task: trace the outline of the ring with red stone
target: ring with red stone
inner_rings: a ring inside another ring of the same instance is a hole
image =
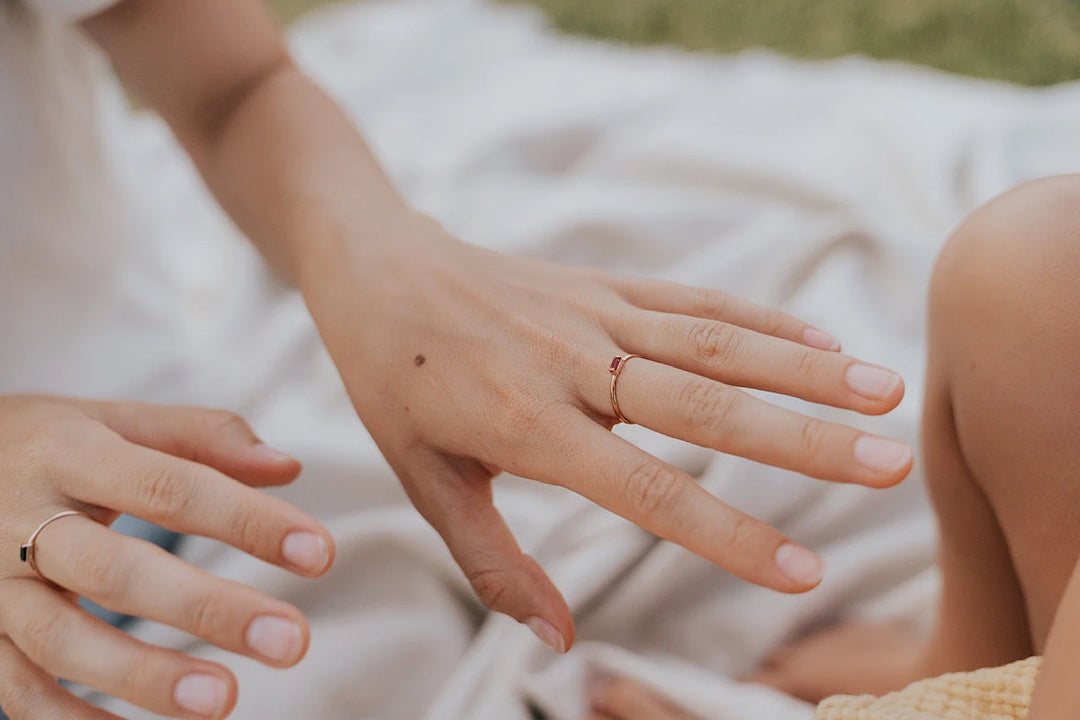
[[[621,356],[615,356],[611,362],[609,367],[609,371],[611,376],[610,383],[610,397],[613,414],[617,418],[619,422],[627,424],[635,424],[624,416],[620,409],[617,396],[617,382],[620,375],[627,362],[631,359],[641,357],[638,355],[632,354]]]

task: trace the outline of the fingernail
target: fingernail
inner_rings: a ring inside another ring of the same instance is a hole
[[[258,455],[264,460],[268,462],[275,463],[291,462],[295,460],[292,456],[282,451],[262,443],[260,443],[252,447],[253,452]]]
[[[864,365],[855,364],[848,368],[845,375],[846,381],[850,388],[864,397],[875,400],[887,398],[896,388],[901,381],[900,376],[891,371]]]
[[[872,470],[880,472],[892,472],[900,469],[909,463],[912,457],[911,451],[905,444],[889,439],[868,435],[863,435],[856,440],[854,446],[854,455],[861,464]]]
[[[564,653],[566,650],[565,640],[561,634],[549,623],[545,620],[539,617],[534,616],[526,619],[525,623],[538,639],[558,653]]]
[[[228,686],[225,681],[214,675],[199,673],[194,673],[181,678],[174,687],[173,697],[177,705],[188,712],[209,717],[217,717],[224,711],[228,698]]]
[[[329,561],[329,549],[322,537],[313,533],[304,531],[299,531],[288,534],[282,544],[282,553],[286,560],[296,566],[310,572],[319,572],[326,568]]]
[[[805,548],[789,543],[780,546],[775,553],[775,561],[777,565],[785,575],[795,582],[806,585],[815,584],[821,580],[824,570],[824,564],[816,554]]]
[[[815,328],[806,328],[803,333],[804,344],[818,349],[830,351],[838,351],[841,346],[839,340],[829,334]]]
[[[299,625],[282,617],[268,616],[261,616],[255,618],[246,629],[245,637],[248,647],[255,653],[275,662],[290,662],[297,659],[302,649],[303,643],[302,631]]]

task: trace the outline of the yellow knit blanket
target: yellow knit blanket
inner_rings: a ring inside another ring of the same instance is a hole
[[[1034,657],[1001,667],[962,673],[954,673],[916,682],[904,689],[881,697],[868,696],[837,696],[826,699],[818,708],[813,720],[1024,720],[1027,715],[1041,658]]]

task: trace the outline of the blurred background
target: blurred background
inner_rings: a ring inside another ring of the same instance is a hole
[[[961,74],[1005,80],[1026,85],[1048,85],[1080,77],[1080,1],[1065,0],[491,0],[502,2],[530,2],[546,12],[556,27],[570,33],[637,44],[659,44],[724,53],[736,52],[753,47],[767,47],[794,57],[821,59],[859,53],[881,59],[907,61]],[[271,0],[280,17],[288,22],[328,0]]]

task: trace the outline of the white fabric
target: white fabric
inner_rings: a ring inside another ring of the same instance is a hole
[[[924,293],[934,254],[951,227],[978,204],[1018,181],[1080,166],[1075,120],[1080,110],[1080,85],[1035,92],[856,59],[808,65],[757,53],[721,58],[621,48],[555,36],[529,11],[467,0],[401,0],[340,6],[308,18],[292,35],[300,62],[346,106],[411,198],[463,237],[501,250],[721,287],[798,313],[840,336],[849,352],[903,371],[909,396],[894,414],[873,420],[818,408],[811,410],[914,442],[921,382]],[[515,480],[500,482],[497,501],[524,544],[547,566],[578,616],[579,644],[567,657],[554,657],[512,620],[483,615],[437,537],[415,514],[352,412],[298,298],[279,290],[209,200],[157,119],[146,117],[111,128],[125,140],[122,174],[154,225],[145,253],[163,252],[171,276],[143,301],[176,303],[185,324],[173,328],[198,395],[249,413],[267,440],[297,454],[307,463],[305,477],[282,493],[325,519],[338,540],[338,564],[323,581],[303,581],[209,542],[189,540],[182,554],[223,575],[255,584],[299,605],[313,622],[312,652],[299,667],[284,674],[222,653],[166,628],[142,623],[137,635],[226,662],[241,678],[240,719],[527,720],[530,701],[555,720],[579,720],[590,674],[606,670],[638,676],[685,707],[712,720],[805,720],[811,709],[774,692],[732,681],[788,636],[840,616],[895,617],[923,623],[935,591],[932,525],[918,475],[890,492],[830,485],[686,446],[631,427],[626,434],[691,471],[716,495],[782,528],[824,555],[830,570],[820,588],[802,597],[783,596],[752,587],[564,492]],[[94,383],[95,388],[120,387],[162,359],[132,353]],[[152,329],[119,316],[113,329],[123,351]],[[132,719],[151,716],[111,701],[106,706]],[[33,380],[62,383],[47,366]],[[597,358],[597,382],[606,382],[606,358]],[[41,291],[42,313],[60,312]]]
[[[91,16],[118,2],[118,0],[25,0],[29,5],[39,12],[61,21],[74,22]]]
[[[5,310],[0,315],[0,392],[32,390],[109,396],[134,395],[164,399],[185,397],[184,362],[175,318],[180,316],[169,274],[133,217],[129,214],[118,184],[113,149],[124,138],[102,132],[105,126],[115,127],[126,106],[117,86],[105,82],[104,61],[68,21],[109,5],[109,0],[37,0],[38,13],[27,5],[11,0],[0,2],[0,302]]]

